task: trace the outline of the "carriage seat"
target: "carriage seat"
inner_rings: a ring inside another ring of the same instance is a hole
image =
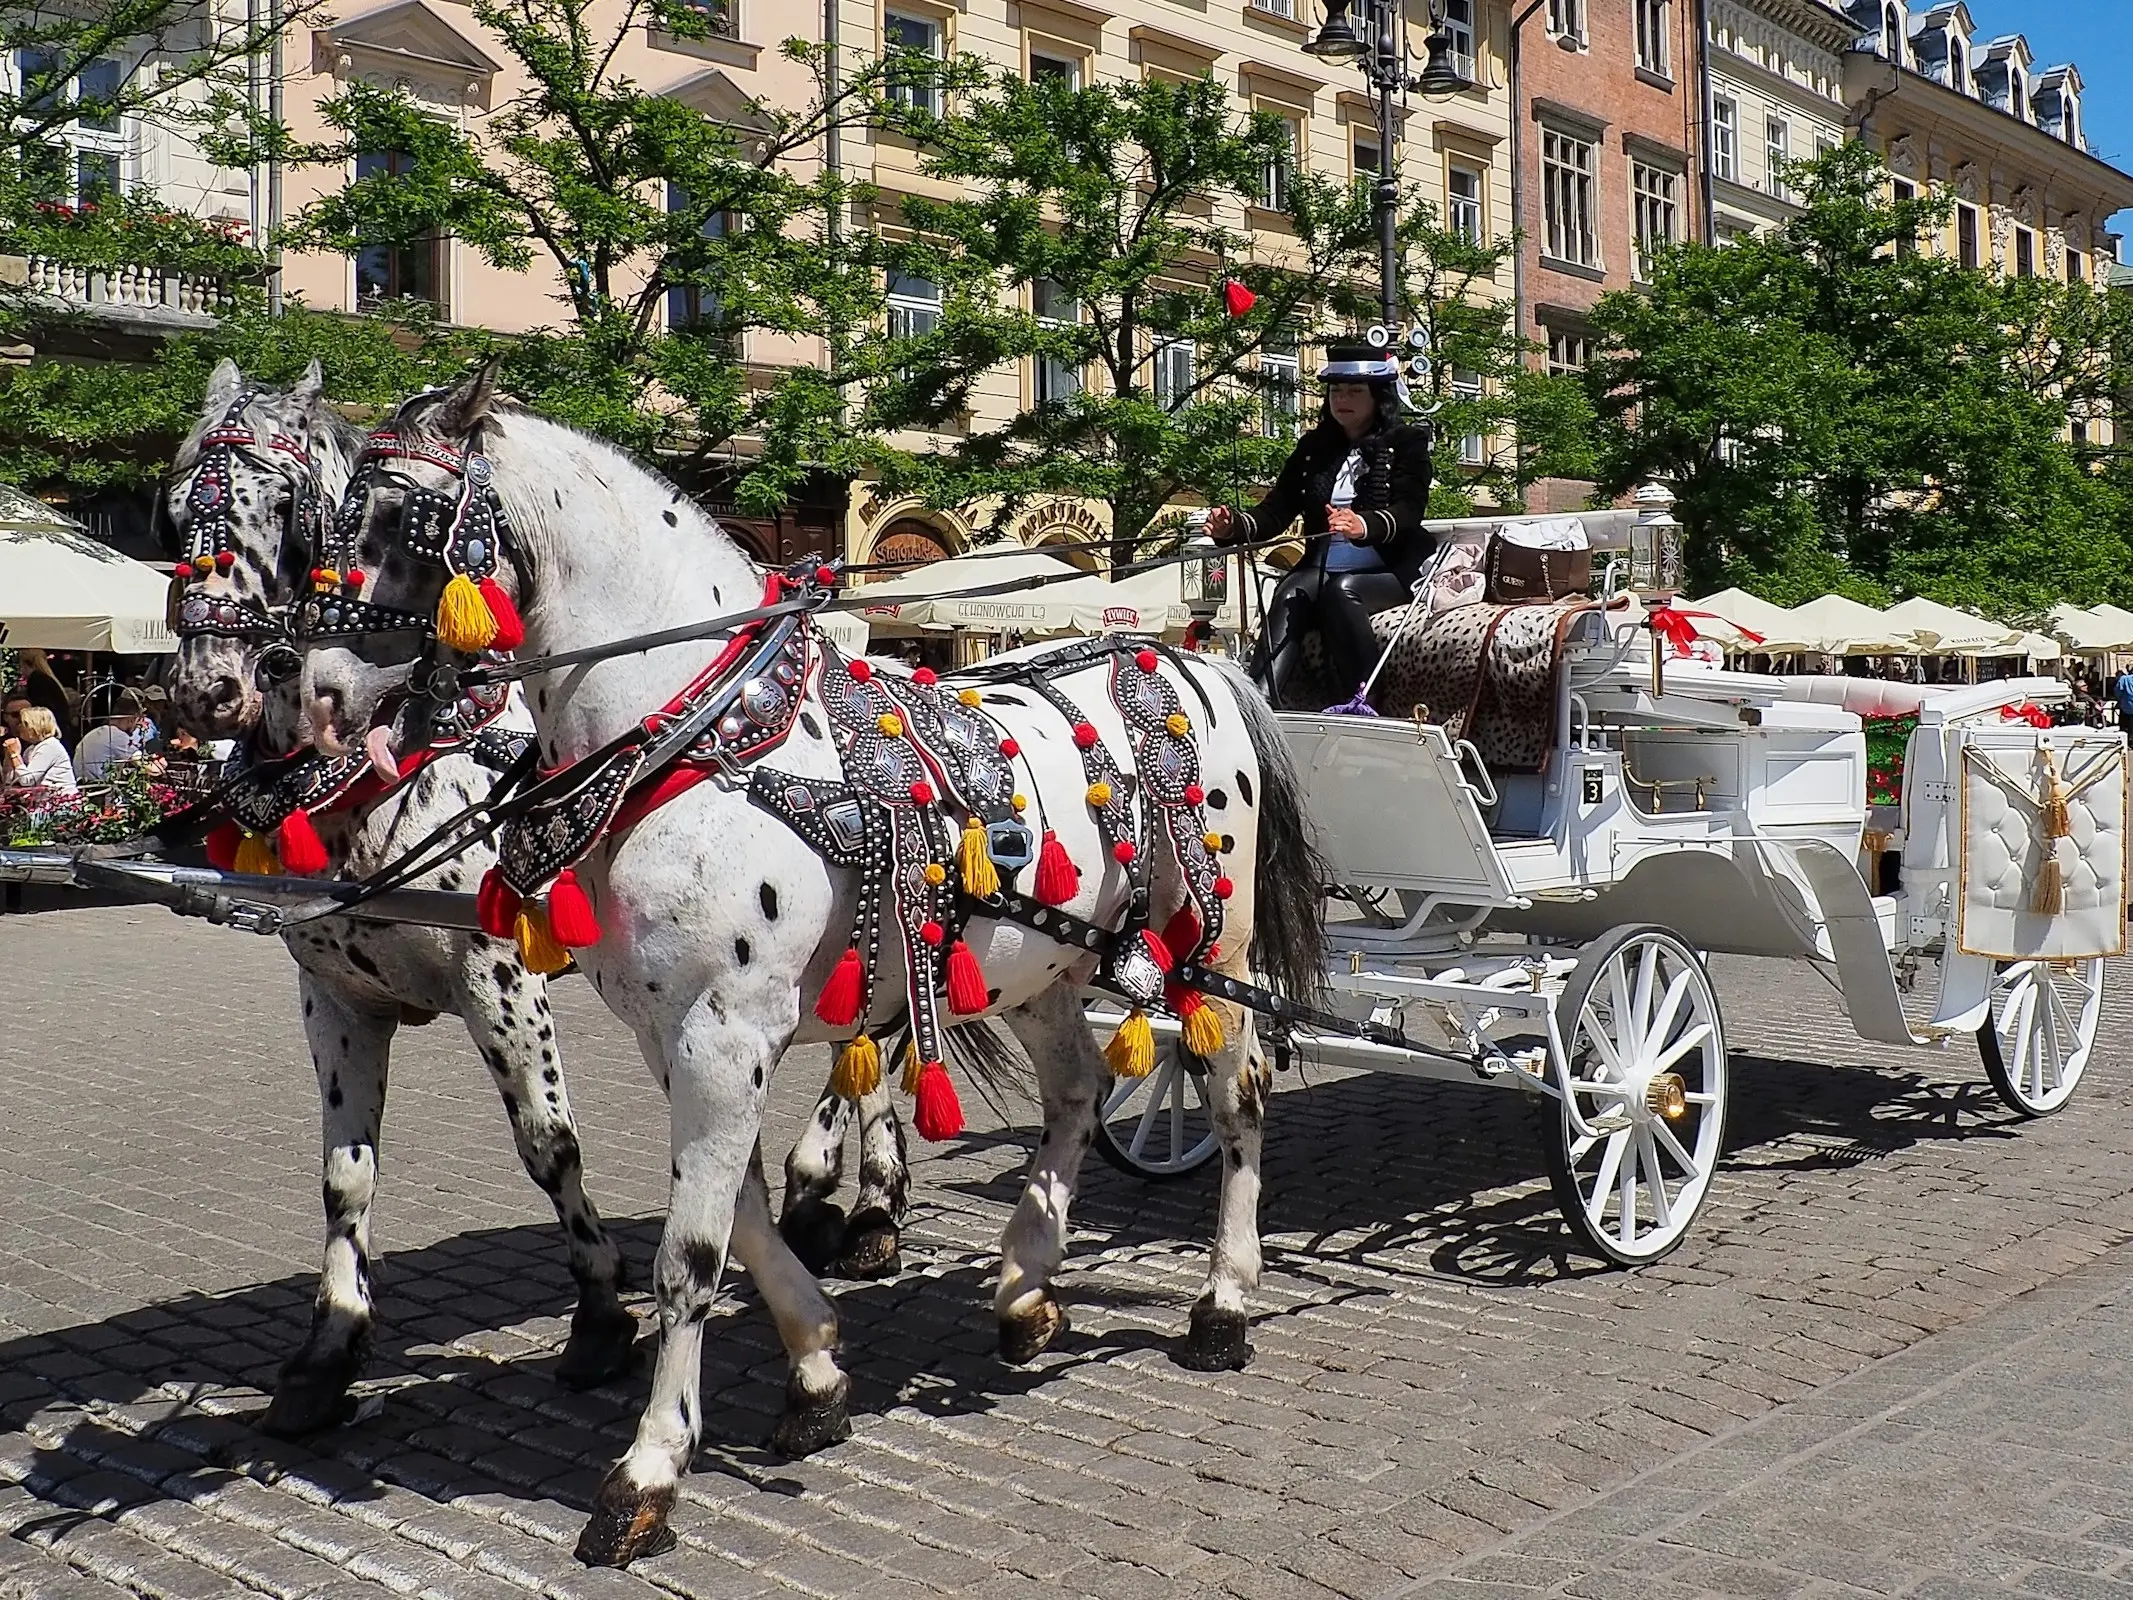
[[[1779,675],[1783,699],[1838,707],[1862,717],[1899,717],[1919,715],[1930,703],[1955,691],[1949,687],[1829,675]]]

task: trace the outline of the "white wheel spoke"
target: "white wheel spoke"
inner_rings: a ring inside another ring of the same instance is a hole
[[[1627,1131],[1609,1135],[1587,1208],[1596,1226],[1604,1215],[1607,1199],[1613,1187],[1628,1140]]]
[[[1633,1147],[1622,1164],[1617,1224],[1618,1237],[1624,1248],[1633,1245],[1636,1241],[1638,1152]],[[1625,1144],[1629,1143],[1629,1135],[1624,1135]]]
[[[1136,1160],[1141,1158],[1158,1114],[1163,1104],[1165,1086],[1159,1078],[1156,1083],[1148,1086],[1152,1091],[1136,1126],[1135,1132],[1129,1146],[1129,1154]],[[1161,1072],[1176,1071],[1175,1064],[1171,1063],[1157,1070]]]
[[[1668,1038],[1692,980],[1692,973],[1686,967],[1674,977],[1668,987],[1646,1037],[1649,1044],[1656,1044]]]
[[[1656,944],[1646,944],[1640,959],[1635,989],[1634,1010],[1629,1026],[1624,1029],[1624,1045],[1641,1056],[1654,1034],[1652,1026],[1653,992],[1657,981],[1659,948]]]
[[[1171,1075],[1171,1145],[1170,1160],[1174,1163],[1181,1159],[1183,1154],[1186,1118],[1185,1093],[1186,1072],[1173,1068]]]
[[[1676,1138],[1671,1128],[1663,1121],[1657,1121],[1652,1126],[1652,1133],[1657,1143],[1664,1146],[1682,1169],[1685,1182],[1693,1182],[1702,1175],[1700,1166]]]
[[[1708,1021],[1700,1024],[1677,1040],[1653,1063],[1654,1071],[1666,1071],[1690,1052],[1698,1048],[1713,1035],[1713,1027]]]
[[[1581,1010],[1579,1031],[1593,1047],[1607,1069],[1618,1079],[1626,1075],[1626,1068],[1622,1055],[1617,1049],[1614,1040],[1588,1002]]]
[[[1619,956],[1609,963],[1608,975],[1613,1017],[1613,1033],[1622,1050],[1632,1053],[1636,1050],[1636,1033],[1628,974]]]
[[[1660,1230],[1668,1230],[1672,1226],[1671,1210],[1653,1131],[1648,1129],[1641,1135],[1639,1158],[1647,1176],[1654,1227]]]

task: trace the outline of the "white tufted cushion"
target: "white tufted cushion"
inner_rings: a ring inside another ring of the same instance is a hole
[[[2069,802],[2069,835],[2053,841],[2043,837],[2043,803],[2049,784],[2042,744],[1965,743],[1962,760],[1960,893],[1957,944],[1963,953],[2003,958],[2077,958],[2124,953],[2126,924],[2127,772],[2125,748],[2113,737],[2060,736],[2051,741],[2064,781],[2078,789]],[[2063,888],[2063,910],[2055,917],[2030,910],[2047,848],[2058,860]]]

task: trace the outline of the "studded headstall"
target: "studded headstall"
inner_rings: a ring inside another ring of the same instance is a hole
[[[233,508],[235,454],[259,446],[258,436],[241,418],[260,393],[248,389],[233,400],[217,425],[201,438],[196,470],[187,496],[188,534],[186,553],[174,566],[166,622],[179,638],[218,637],[265,642],[283,670],[267,674],[278,679],[291,676],[298,665],[285,612],[259,601],[206,589],[208,580],[229,574],[237,562]],[[278,431],[267,440],[267,447],[298,462],[302,468],[293,486],[284,541],[307,551],[315,545],[325,525],[325,507],[314,464],[302,441]]]

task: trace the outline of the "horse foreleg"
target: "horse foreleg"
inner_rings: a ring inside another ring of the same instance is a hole
[[[563,1231],[578,1296],[570,1336],[555,1373],[558,1382],[570,1388],[589,1388],[626,1370],[632,1360],[637,1321],[619,1302],[623,1258],[583,1187],[581,1149],[563,1078],[555,1027],[544,980],[524,968],[511,946],[479,939],[469,944],[459,977],[460,1014],[499,1091],[521,1162],[530,1178],[550,1198]]]
[[[826,1088],[785,1161],[786,1185],[779,1230],[795,1254],[818,1277],[833,1270],[845,1238],[847,1219],[833,1199],[842,1181],[845,1143],[852,1103]]]
[[[398,1019],[357,1010],[308,973],[300,973],[299,986],[305,1028],[321,1098],[325,1248],[309,1337],[283,1368],[261,1427],[269,1434],[290,1438],[340,1424],[354,1409],[348,1393],[369,1358],[374,1322],[369,1222],[378,1169],[377,1149],[387,1084],[390,1045]]]
[[[1232,1005],[1210,1001],[1219,1006],[1225,1032],[1225,1046],[1208,1062],[1205,1081],[1209,1109],[1223,1152],[1216,1231],[1205,1288],[1192,1308],[1188,1332],[1174,1355],[1178,1365],[1205,1371],[1242,1369],[1251,1357],[1244,1295],[1257,1286],[1262,1263],[1258,1213],[1263,1130],[1272,1074],[1258,1048],[1251,1015]]]
[[[1003,1016],[1036,1069],[1045,1125],[1019,1201],[1003,1237],[1001,1274],[995,1300],[1002,1358],[1015,1363],[1027,1362],[1046,1349],[1069,1323],[1050,1283],[1066,1252],[1069,1213],[1083,1157],[1092,1138],[1109,1073],[1080,1006],[1077,988],[1063,981]]]
[[[887,1077],[859,1101],[860,1167],[857,1193],[837,1264],[840,1277],[872,1281],[895,1276],[901,1270],[900,1227],[908,1205],[908,1159],[905,1138]]]

